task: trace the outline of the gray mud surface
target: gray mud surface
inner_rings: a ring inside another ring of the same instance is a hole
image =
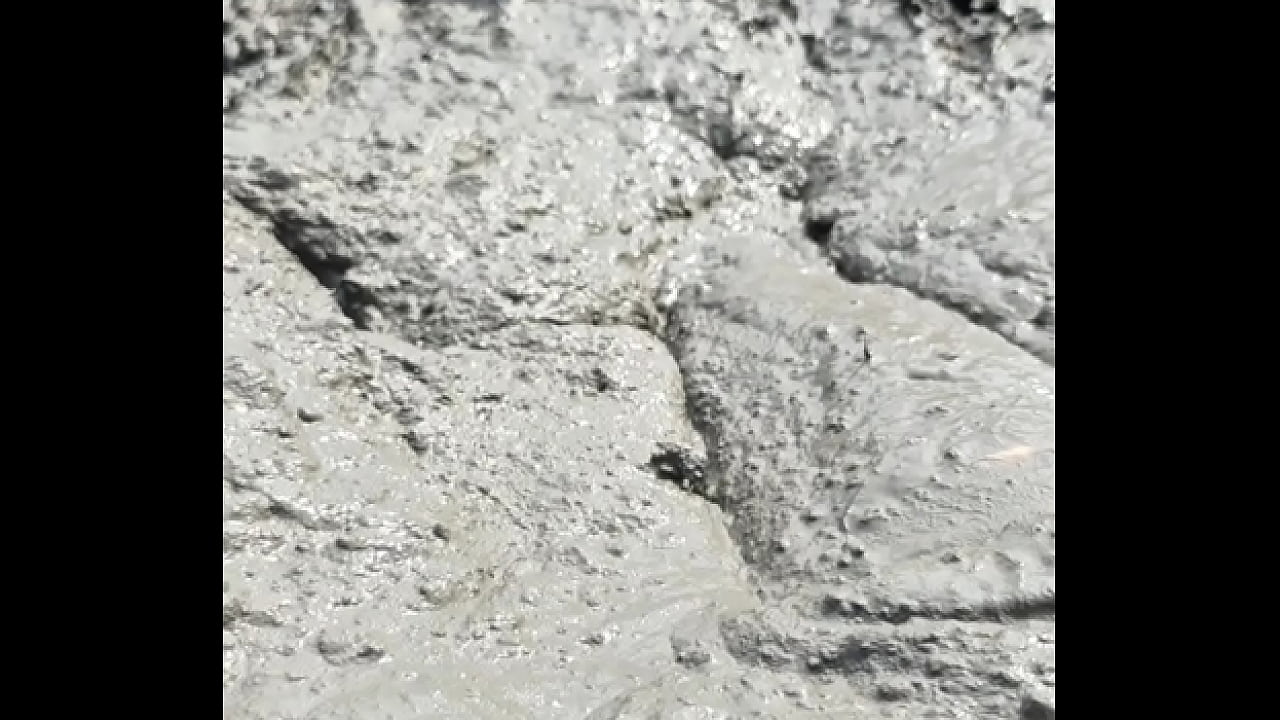
[[[508,1],[224,0],[223,310],[224,717],[233,718],[1053,718],[1056,712],[1055,3],[861,0]]]

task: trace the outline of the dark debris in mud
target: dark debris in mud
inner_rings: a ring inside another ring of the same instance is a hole
[[[645,467],[654,472],[658,479],[673,482],[682,489],[704,497],[707,491],[706,478],[706,458],[687,446],[669,443],[664,443],[654,452]]]

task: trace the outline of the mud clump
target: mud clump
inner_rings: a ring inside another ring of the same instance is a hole
[[[897,14],[851,5],[840,10],[823,42],[810,48],[809,56],[832,76],[848,80],[836,85],[844,105],[862,110],[851,114],[806,159],[813,179],[807,189],[805,213],[809,236],[826,247],[843,276],[854,282],[894,284],[966,315],[971,320],[992,329],[1052,365],[1056,355],[1055,216],[1056,68],[1052,3],[959,3],[917,0],[902,3]]]

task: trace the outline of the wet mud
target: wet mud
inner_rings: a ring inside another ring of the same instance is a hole
[[[224,1],[223,317],[224,716],[230,718],[422,718],[1054,717],[1055,711],[1055,23],[1053,2],[735,1],[593,2]]]

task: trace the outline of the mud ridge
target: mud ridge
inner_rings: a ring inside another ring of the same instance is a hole
[[[983,602],[972,605],[954,606],[944,606],[926,603],[922,604],[900,604],[894,607],[869,607],[860,601],[830,597],[824,600],[822,611],[827,615],[860,621],[869,621],[900,624],[916,619],[961,621],[966,622],[1003,622],[1014,620],[1047,619],[1056,617],[1056,591],[1049,591],[1042,594]]]

